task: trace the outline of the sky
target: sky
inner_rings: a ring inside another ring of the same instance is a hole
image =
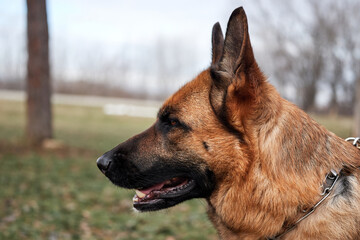
[[[92,59],[100,60],[115,58],[122,52],[126,51],[130,55],[139,57],[154,48],[159,41],[177,42],[189,51],[189,55],[194,54],[193,64],[174,87],[178,87],[195,76],[193,71],[198,72],[205,68],[209,65],[211,53],[210,37],[213,24],[219,21],[225,31],[227,21],[233,9],[241,5],[246,6],[248,1],[242,1],[228,0],[224,1],[208,0],[202,0],[194,1],[190,0],[176,1],[154,0],[108,0],[104,1],[94,0],[48,0],[47,5],[50,40],[50,51],[53,64],[53,71],[55,75],[60,72],[70,78],[76,78],[82,72],[81,68],[92,68],[91,63],[85,63]],[[26,58],[25,50],[26,16],[26,0],[0,0],[0,63],[3,51],[3,57],[8,63],[0,67],[0,74],[5,72],[12,68],[16,69],[23,68]],[[132,81],[133,88],[137,88],[140,82]],[[5,52],[12,52],[5,56]]]
[[[71,46],[96,44],[104,48],[116,48],[122,45],[143,45],[150,44],[160,38],[171,38],[186,41],[194,41],[194,45],[199,44],[205,51],[209,51],[209,37],[213,23],[220,21],[225,29],[227,20],[232,10],[241,5],[245,5],[245,1],[226,1],[204,0],[193,1],[189,0],[177,1],[154,0],[150,1],[146,0],[108,0],[104,1],[94,0],[48,0],[47,4],[50,38],[52,44],[67,44]],[[26,9],[25,0],[0,0],[0,27],[4,29],[11,28],[11,34],[14,39],[25,33]]]
[[[219,21],[224,33],[228,19],[232,11],[239,6],[243,6],[248,16],[249,28],[252,43],[256,58],[266,75],[272,80],[271,72],[267,71],[270,61],[266,56],[263,36],[256,30],[258,25],[266,28],[266,22],[259,23],[254,15],[258,14],[255,1],[243,0],[196,0],[169,1],[161,0],[108,0],[104,1],[96,0],[47,0],[47,8],[50,39],[50,53],[53,77],[70,80],[86,78],[103,80],[104,76],[98,73],[104,69],[110,69],[107,74],[123,87],[132,91],[145,88],[150,92],[162,91],[166,88],[158,88],[159,84],[156,63],[160,60],[153,57],[151,62],[144,60],[157,53],[159,45],[164,45],[165,56],[165,62],[172,60],[172,56],[181,55],[178,60],[182,63],[182,68],[174,81],[166,83],[166,87],[171,93],[193,78],[198,73],[209,66],[211,58],[211,32],[213,24]],[[24,76],[26,63],[26,47],[25,43],[26,23],[26,0],[0,0],[0,77],[9,74]],[[131,71],[124,78],[120,77],[122,68],[126,64],[131,65]],[[144,71],[147,79],[144,81]]]

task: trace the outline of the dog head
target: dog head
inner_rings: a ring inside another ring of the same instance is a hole
[[[250,127],[251,123],[266,118],[266,111],[259,111],[260,102],[269,102],[266,98],[266,92],[272,89],[266,82],[255,60],[249,38],[247,20],[243,8],[237,8],[232,14],[228,23],[225,40],[218,22],[214,25],[212,35],[212,60],[211,67],[199,74],[195,79],[188,83],[166,101],[160,109],[155,123],[149,129],[135,136],[106,153],[97,160],[98,167],[115,185],[130,189],[137,189],[134,199],[134,207],[141,211],[151,211],[170,207],[191,198],[208,198],[225,183],[239,179],[245,179],[253,157],[251,138],[253,133]],[[266,108],[266,104],[261,104],[262,108]]]

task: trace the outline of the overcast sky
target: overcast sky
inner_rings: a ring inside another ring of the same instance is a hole
[[[104,1],[94,0],[48,0],[48,17],[51,39],[55,44],[57,40],[70,45],[95,43],[107,48],[117,47],[124,44],[148,44],[160,37],[167,38],[191,39],[196,43],[202,43],[203,48],[208,52],[209,44],[209,36],[212,26],[215,22],[220,21],[225,29],[227,20],[232,10],[241,5],[246,6],[245,1],[232,1],[200,0],[196,1],[188,0],[176,1],[154,0],[150,1],[146,0],[108,0]],[[17,37],[25,32],[26,9],[25,0],[0,0],[0,28],[5,29],[12,28],[12,34]]]
[[[191,60],[191,67],[185,66],[188,70],[179,82],[173,84],[175,89],[188,81],[203,69],[209,66],[211,54],[211,32],[213,24],[219,20],[224,32],[229,17],[232,11],[239,6],[244,6],[249,18],[250,32],[255,53],[261,51],[261,46],[252,32],[256,24],[251,15],[256,6],[251,1],[229,0],[222,1],[214,0],[188,0],[176,1],[154,0],[107,0],[103,1],[97,0],[48,0],[47,5],[50,40],[50,48],[53,74],[62,74],[76,77],[83,68],[91,69],[96,67],[97,61],[92,66],[89,60],[94,59],[101,63],[113,58],[118,58],[119,52],[128,51],[135,59],[145,53],[143,49],[153,49],[159,41],[179,43],[188,50]],[[12,68],[24,70],[26,59],[25,35],[26,31],[26,0],[0,0],[0,75],[4,74]],[[142,83],[133,80],[128,87],[138,88]]]

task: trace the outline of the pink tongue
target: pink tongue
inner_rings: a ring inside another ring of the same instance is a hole
[[[151,191],[156,190],[160,190],[165,184],[165,182],[163,182],[158,184],[157,184],[151,187],[146,189],[138,190],[139,191],[146,195],[150,193]]]

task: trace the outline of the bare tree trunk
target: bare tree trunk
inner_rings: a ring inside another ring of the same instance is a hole
[[[51,104],[50,100],[51,96],[50,71],[49,66],[49,49],[48,40],[49,40],[46,9],[46,0],[27,0],[27,48],[28,52],[27,73],[27,112],[26,135],[28,142],[32,145],[40,145],[44,139],[52,137],[52,121]]]
[[[331,116],[332,115],[338,115],[339,111],[339,108],[337,98],[337,87],[336,83],[332,82],[329,83],[331,90],[331,98],[329,108]]]
[[[316,85],[316,81],[312,81],[308,86],[304,86],[304,90],[302,95],[303,97],[302,109],[306,112],[311,112],[315,110],[315,101],[317,92]]]
[[[360,136],[360,77],[358,77],[356,83],[356,96],[355,98],[356,100],[354,104],[355,109],[354,110],[354,132],[355,136]]]
[[[303,90],[304,90],[302,94],[303,100],[302,109],[307,112],[310,112],[315,110],[317,90],[317,84],[320,80],[324,70],[323,67],[323,58],[322,54],[319,47],[319,52],[314,56],[312,62],[311,61],[311,66],[308,64],[304,65],[310,69],[302,69],[301,73],[305,77],[307,81],[304,82]],[[317,46],[319,45],[317,42],[313,45]]]

